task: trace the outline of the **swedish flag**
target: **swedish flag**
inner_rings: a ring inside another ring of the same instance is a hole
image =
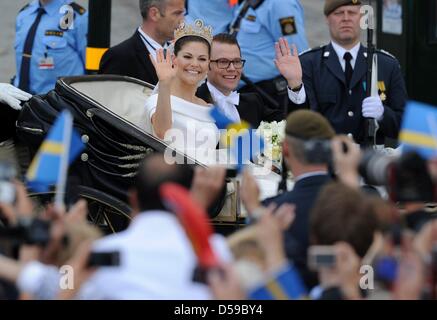
[[[437,157],[437,108],[433,106],[417,102],[412,101],[408,103],[404,114],[402,127],[399,138],[400,141],[403,145],[403,152],[413,151],[417,152],[426,159]]]
[[[48,191],[50,186],[57,184],[60,179],[65,176],[69,165],[79,154],[85,148],[80,137],[73,127],[73,117],[69,111],[63,111],[58,118],[50,130],[45,140],[40,147],[29,168],[26,177],[29,187],[33,190],[39,192],[44,192]]]
[[[215,121],[218,128],[221,132],[221,145],[225,146],[231,149],[232,154],[237,162],[237,168],[240,172],[245,163],[254,159],[256,155],[262,153],[264,146],[264,140],[256,134],[256,130],[252,129],[248,123],[244,121],[237,123],[232,121],[228,118],[215,106],[210,113],[211,116]]]
[[[298,271],[294,266],[289,264],[275,274],[272,279],[271,279],[262,285],[249,292],[249,300],[293,300],[302,299],[307,296],[307,291],[303,281]]]

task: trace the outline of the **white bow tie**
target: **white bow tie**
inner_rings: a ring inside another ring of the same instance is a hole
[[[224,96],[219,99],[219,102],[223,103],[224,102],[228,103],[229,104],[235,105],[235,106],[239,105],[240,101],[240,94],[235,91],[234,91],[228,96]]]

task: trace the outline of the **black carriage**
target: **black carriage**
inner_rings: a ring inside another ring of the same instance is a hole
[[[34,156],[48,131],[60,112],[65,109],[69,110],[74,117],[74,126],[81,136],[86,148],[70,168],[67,190],[75,188],[78,195],[88,200],[90,209],[90,220],[111,232],[115,232],[124,229],[130,220],[130,209],[127,203],[127,191],[133,182],[139,163],[148,153],[165,151],[168,146],[160,140],[145,132],[144,115],[145,102],[152,92],[154,86],[136,79],[120,76],[95,76],[72,77],[59,79],[55,88],[46,95],[33,97],[24,107],[17,121],[17,137],[29,148],[30,156]],[[221,197],[209,212],[211,218],[216,222],[233,225],[238,223],[236,204],[230,203],[224,208],[225,200],[230,197],[235,199],[235,191],[229,190],[229,186],[224,189]],[[173,155],[178,162],[193,165],[203,165],[173,149]],[[34,194],[35,197],[42,198],[47,195]],[[228,214],[220,216],[222,210]]]

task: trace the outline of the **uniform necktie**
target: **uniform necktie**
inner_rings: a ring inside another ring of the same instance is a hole
[[[41,6],[38,10],[38,14],[27,35],[24,46],[20,71],[20,75],[19,88],[29,93],[30,65],[32,55],[32,51],[35,37],[38,26],[41,20],[42,15],[47,12]]]
[[[350,84],[352,77],[353,73],[353,69],[351,64],[352,56],[350,52],[346,52],[343,57],[346,63],[345,64],[345,73],[346,85],[349,90],[350,88]]]

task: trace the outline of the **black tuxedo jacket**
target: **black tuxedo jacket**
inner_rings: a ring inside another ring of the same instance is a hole
[[[274,202],[278,207],[285,203],[290,204],[295,204],[296,208],[295,213],[295,218],[289,229],[284,233],[285,249],[287,256],[296,266],[300,272],[303,279],[309,289],[318,284],[317,275],[309,271],[307,265],[307,252],[309,245],[309,234],[310,212],[316,201],[320,191],[327,183],[331,181],[329,174],[312,176],[297,181],[293,189],[274,198],[268,199],[262,203],[266,206]]]
[[[99,74],[111,74],[128,76],[142,80],[153,85],[156,85],[158,81],[157,75],[153,65],[149,57],[149,52],[141,38],[138,29],[132,37],[117,45],[109,49],[104,55],[100,63]]]
[[[258,128],[261,121],[265,121],[269,122],[276,121],[281,121],[285,119],[285,114],[278,110],[269,109],[268,107],[264,105],[261,97],[256,93],[241,93],[240,96],[240,104],[236,106],[239,113],[241,119],[246,121],[254,128]],[[200,98],[204,100],[208,103],[214,103],[206,82],[198,88],[196,95]]]

